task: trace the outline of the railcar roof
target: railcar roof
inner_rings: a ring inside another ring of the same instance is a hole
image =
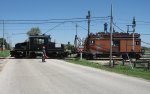
[[[28,37],[31,37],[29,38],[34,37],[40,37],[45,38],[46,37],[50,37],[50,35],[32,35]]]
[[[113,38],[132,38],[133,37],[133,33],[126,33],[120,32],[122,33],[118,32],[113,32],[115,33],[112,33]],[[106,32],[99,32],[95,34],[91,33],[90,36],[90,37],[94,37],[92,38],[97,37],[106,38],[110,37],[110,33],[108,32],[104,33]],[[140,38],[140,34],[136,33],[134,33],[135,38]]]

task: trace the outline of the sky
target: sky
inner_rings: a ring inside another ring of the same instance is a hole
[[[127,31],[127,26],[125,25],[129,25],[132,24],[133,17],[135,17],[137,23],[136,26],[136,33],[137,33],[141,34],[141,38],[143,42],[149,43],[150,31],[150,15],[149,10],[150,8],[149,3],[150,5],[150,0],[0,0],[0,37],[2,37],[3,35],[3,28],[5,33],[4,36],[13,46],[17,43],[19,42],[23,42],[27,39],[27,35],[25,33],[29,31],[32,27],[39,27],[42,32],[43,33],[48,32],[45,34],[50,34],[52,38],[52,41],[54,41],[58,43],[63,43],[65,44],[69,42],[73,43],[76,32],[76,24],[78,25],[77,30],[78,37],[82,38],[84,39],[87,35],[87,24],[86,17],[88,13],[88,11],[91,11],[91,27],[90,31],[93,33],[103,31],[103,25],[105,22],[110,23],[110,20],[109,20],[111,4],[113,5],[113,18],[114,23],[123,30],[121,30],[114,26],[114,29],[119,32]],[[143,43],[142,42],[142,46],[145,46],[150,47],[150,45]],[[64,23],[59,23],[67,20],[65,19],[69,19],[70,20]],[[3,24],[3,20],[5,21],[4,27]],[[19,21],[13,21],[15,20],[21,20]]]

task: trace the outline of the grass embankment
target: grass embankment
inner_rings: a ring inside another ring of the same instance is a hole
[[[82,60],[76,59],[74,60],[67,60],[68,62],[82,65],[96,68],[101,69],[108,71],[114,72],[127,75],[131,76],[145,79],[150,80],[150,70],[145,69],[141,68],[136,68],[132,69],[128,66],[117,65],[112,68],[108,67],[110,66],[106,66],[99,64],[93,63],[86,60]]]
[[[10,55],[10,51],[8,50],[3,50],[5,51],[0,51],[0,57],[6,57]]]
[[[145,58],[150,58],[150,50],[145,50],[145,54],[144,52],[145,55],[142,56]]]

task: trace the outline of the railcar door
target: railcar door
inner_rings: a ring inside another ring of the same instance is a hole
[[[120,50],[120,40],[113,40],[112,52],[114,53],[118,53]]]

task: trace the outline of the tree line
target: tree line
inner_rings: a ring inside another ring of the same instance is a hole
[[[10,44],[8,43],[7,42],[5,38],[3,39],[4,38],[0,38],[0,51],[3,47],[3,45],[5,45],[5,49],[10,50],[11,48]],[[4,39],[4,44],[3,42]]]

